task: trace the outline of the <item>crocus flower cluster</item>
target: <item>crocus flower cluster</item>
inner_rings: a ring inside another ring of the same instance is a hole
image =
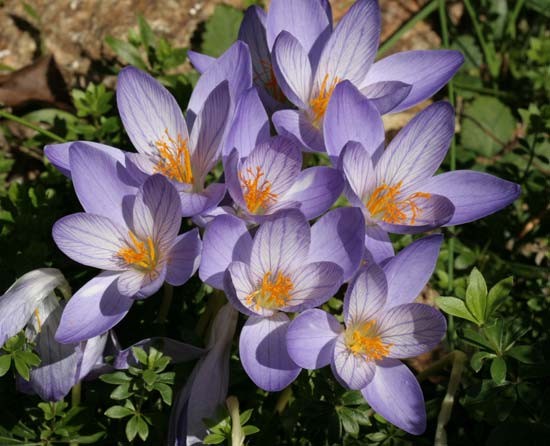
[[[328,0],[272,0],[268,13],[253,5],[246,13],[237,41],[218,59],[190,52],[190,60],[201,73],[184,114],[171,93],[151,76],[131,66],[119,73],[116,98],[122,121],[135,152],[86,141],[46,146],[46,156],[72,183],[84,211],[64,217],[53,226],[53,237],[60,250],[75,261],[100,271],[62,307],[50,290],[65,283],[54,269],[28,273],[0,298],[0,343],[27,326],[30,338],[49,336],[49,342],[70,350],[70,380],[48,384],[55,376],[47,362],[31,374],[31,385],[43,398],[60,399],[101,357],[107,334],[128,313],[135,300],[151,297],[164,285],[181,286],[198,271],[200,280],[225,294],[229,302],[217,315],[205,350],[170,341],[171,356],[189,359],[203,356],[175,404],[170,432],[171,444],[196,444],[206,434],[202,419],[212,414],[227,392],[229,354],[237,324],[237,311],[247,317],[238,341],[241,365],[254,383],[267,391],[279,391],[292,383],[303,369],[316,369],[330,365],[337,380],[346,388],[360,390],[373,409],[407,432],[418,435],[425,430],[426,418],[421,388],[403,360],[431,350],[443,339],[446,319],[433,307],[413,302],[432,275],[442,241],[440,233],[418,239],[396,255],[388,234],[416,234],[473,221],[502,209],[519,197],[519,186],[484,173],[461,171],[436,174],[454,136],[454,109],[446,102],[432,103],[409,122],[386,146],[382,114],[408,109],[442,89],[464,61],[460,52],[447,50],[401,52],[375,62],[380,32],[380,12],[376,0],[358,0],[335,27]],[[319,309],[330,299],[344,295],[342,316]],[[322,160],[322,165],[303,168],[303,152],[320,152],[307,160]],[[132,359],[129,350],[119,350],[115,366],[122,367]],[[43,290],[23,300],[20,288],[31,286]],[[217,164],[223,165],[223,175],[215,178]]]

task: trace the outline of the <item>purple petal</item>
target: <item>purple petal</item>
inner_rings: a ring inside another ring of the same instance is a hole
[[[116,271],[127,269],[117,253],[126,245],[126,236],[121,228],[105,217],[86,213],[76,213],[62,218],[55,223],[52,230],[54,241],[62,252],[75,261],[85,265],[101,269]]]
[[[133,198],[137,191],[137,184],[125,170],[124,152],[119,152],[99,150],[94,146],[90,146],[85,143],[76,142],[70,147],[69,155],[73,184],[79,200],[86,212],[104,216],[121,225],[125,224],[124,215],[128,204]]]
[[[199,53],[188,49],[187,55],[189,60],[195,69],[200,73],[205,72],[216,60],[215,58],[208,55]]]
[[[333,354],[333,361],[331,365],[332,370],[335,376],[342,385],[354,390],[359,390],[365,387],[373,378],[375,371],[375,363],[372,361],[368,361],[361,355],[356,355],[346,346],[344,334],[338,336],[335,342]]]
[[[170,285],[177,286],[183,285],[190,277],[194,275],[198,268],[201,261],[202,244],[198,228],[194,229],[176,237],[175,241],[170,251],[169,258],[167,265],[166,280]]]
[[[132,297],[138,294],[144,285],[149,282],[151,282],[147,280],[147,274],[140,270],[131,268],[121,273],[117,282],[118,291],[125,296]]]
[[[300,211],[305,215],[307,219],[312,219],[318,217],[329,209],[339,197],[344,187],[344,182],[341,173],[335,169],[328,167],[311,167],[303,171],[299,174],[290,188],[281,198],[284,201],[300,202]]]
[[[388,232],[377,226],[366,226],[365,243],[365,248],[372,261],[379,264],[386,259],[394,256],[394,250]]]
[[[385,139],[384,128],[380,114],[372,100],[367,99],[347,80],[337,85],[330,99],[323,122],[326,148],[329,155],[333,158],[339,157],[342,150],[348,142],[353,141],[361,144],[364,149],[372,156]]]
[[[239,218],[229,215],[223,215],[217,217],[207,225],[204,235],[203,248],[199,271],[199,276],[202,281],[217,289],[223,289],[223,280],[224,274],[230,263],[234,261],[238,261],[249,262],[252,243],[252,239],[248,231],[245,223]]]
[[[223,138],[230,110],[230,96],[227,81],[223,81],[220,85],[213,89],[206,99],[195,121],[192,129],[190,138],[191,164],[193,168],[194,184],[202,185],[208,173],[218,161],[221,151]]]
[[[315,77],[315,88],[317,92],[327,74],[331,79],[350,80],[354,85],[359,85],[365,77],[373,62],[378,47],[380,32],[380,11],[376,0],[357,0],[340,21],[326,44],[322,52]]]
[[[426,430],[426,410],[422,391],[416,378],[408,368],[398,360],[386,359],[377,363],[374,378],[361,392],[368,403],[377,413],[396,426],[413,435],[420,435]]]
[[[267,45],[265,24],[266,18],[266,14],[264,10],[258,6],[254,5],[246,9],[239,31],[238,39],[248,44],[252,62],[252,67],[254,74],[254,83],[262,88],[272,80],[271,59],[270,51]]]
[[[392,186],[402,182],[405,188],[419,181],[425,180],[435,173],[444,158],[454,134],[454,111],[451,105],[445,102],[438,102],[429,106],[413,118],[397,135],[388,146],[376,166],[376,172],[377,184],[385,183]]]
[[[358,268],[363,256],[364,248],[364,218],[360,209],[356,208],[339,208],[329,212],[319,219],[311,228],[311,245],[308,258],[308,262],[328,261],[333,262],[340,266],[344,270],[343,280],[346,281],[350,279]]]
[[[397,81],[384,81],[371,84],[361,89],[361,93],[370,99],[373,104],[378,110],[381,115],[385,114],[392,110],[405,99],[411,90],[412,86],[409,84]]]
[[[279,312],[268,318],[256,317],[250,317],[242,328],[239,343],[239,353],[242,365],[250,378],[259,387],[269,392],[279,391],[286,387],[297,377],[301,370],[289,357],[286,347],[286,337],[289,321],[287,314]]]
[[[195,120],[211,92],[221,83],[226,80],[228,81],[232,107],[234,107],[242,93],[247,90],[252,86],[252,72],[250,54],[247,46],[244,42],[237,41],[213,63],[209,67],[202,75],[196,85],[189,101],[187,116],[186,117],[189,127],[192,128]]]
[[[148,297],[156,293],[160,289],[163,284],[166,277],[166,270],[167,272],[166,264],[157,266],[156,270],[155,270],[145,275],[140,288],[136,294],[131,297],[134,299],[143,299]],[[119,291],[121,287],[119,278]]]
[[[303,112],[295,110],[281,110],[273,113],[272,120],[278,134],[283,135],[288,135],[296,138],[304,146],[304,150],[321,152],[325,151],[322,131],[313,126],[308,116]]]
[[[274,219],[263,223],[257,231],[253,241],[251,253],[251,268],[254,275],[261,278],[266,273],[276,274],[280,272],[284,274],[288,274],[297,269],[302,265],[308,253],[311,239],[309,223],[301,212],[294,210],[286,210],[278,213]]]
[[[251,88],[241,96],[236,109],[234,118],[229,128],[227,136],[224,143],[223,156],[227,157],[235,147],[238,151],[240,158],[246,158],[257,145],[268,140],[270,136],[270,129],[269,120],[266,112],[258,95],[256,88]]]
[[[399,305],[413,302],[427,283],[435,268],[441,244],[443,240],[442,235],[432,235],[415,241],[401,251],[394,257],[390,258],[383,267],[388,283],[388,299],[386,303],[386,309]]]
[[[119,113],[125,129],[134,146],[139,153],[153,154],[157,152],[155,142],[163,139],[167,134],[176,140],[178,136],[185,140],[188,139],[188,132],[182,112],[173,96],[161,84],[148,74],[134,67],[129,66],[120,71],[118,78],[116,96]]]
[[[201,192],[188,192],[181,190],[179,191],[183,217],[190,217],[200,215],[209,211],[216,207],[224,197],[226,192],[226,187],[224,184],[216,183],[211,183],[206,189]]]
[[[321,305],[330,299],[338,290],[342,282],[342,278],[343,270],[337,264],[330,262],[317,262],[305,265],[297,272],[291,275],[291,279],[294,286],[292,293],[292,297],[289,303],[283,310],[289,312],[298,312]]]
[[[344,300],[344,320],[347,327],[376,319],[376,315],[383,307],[386,301],[388,289],[388,284],[383,270],[377,265],[373,264],[364,271],[360,273],[348,287]]]
[[[103,356],[109,336],[106,332],[105,334],[92,338],[82,343],[78,347],[82,353],[82,357],[77,370],[77,381],[84,379],[93,371],[97,368],[98,364],[103,363]]]
[[[333,355],[333,351],[336,337],[343,331],[343,328],[333,315],[318,309],[310,309],[298,315],[290,324],[286,336],[288,353],[292,360],[298,365],[303,368],[310,369],[316,369],[321,368],[327,365],[331,362]]]
[[[519,185],[485,173],[470,171],[455,171],[441,174],[427,180],[421,187],[427,192],[444,196],[450,200],[455,207],[453,217],[444,225],[449,226],[462,224],[477,220],[498,211],[507,206],[517,199],[521,193],[521,189]]]
[[[257,286],[255,278],[248,265],[240,261],[234,261],[228,267],[224,275],[224,279],[223,288],[230,303],[240,312],[249,316],[271,316],[273,311],[259,307],[252,302],[249,302],[247,298],[256,290]]]
[[[312,74],[307,52],[296,38],[287,32],[283,32],[278,36],[273,49],[273,54],[272,58],[274,71],[279,85],[287,98],[300,109],[307,109],[309,100],[312,81]]]
[[[452,50],[418,50],[395,53],[373,64],[364,81],[360,84],[361,89],[373,83],[391,81],[397,81],[412,85],[412,88],[405,100],[390,112],[397,112],[407,109],[432,96],[448,82],[464,62],[464,57],[460,52]]]
[[[383,343],[390,346],[388,357],[397,359],[404,358],[410,358],[429,351],[436,347],[445,335],[446,329],[446,321],[444,316],[437,310],[432,307],[422,304],[412,303],[393,307],[386,312],[379,322],[380,329],[379,334]]]
[[[76,292],[68,302],[64,310],[55,338],[60,343],[74,343],[90,339],[104,333],[117,324],[127,313],[134,301],[118,292],[117,281],[119,274],[113,273],[102,273],[92,279]]]
[[[359,142],[351,141],[345,145],[341,155],[341,168],[348,185],[354,195],[350,197],[352,202],[363,207],[366,200],[368,192],[375,188],[374,169],[372,159],[367,150]]]

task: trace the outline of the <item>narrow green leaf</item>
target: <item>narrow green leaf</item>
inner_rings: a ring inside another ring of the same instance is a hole
[[[110,395],[111,398],[117,400],[124,400],[134,394],[129,389],[130,384],[129,383],[125,383],[118,386],[114,389]]]
[[[132,442],[136,436],[138,432],[138,424],[139,416],[135,415],[134,416],[130,418],[126,425],[126,427],[125,431],[128,441]]]
[[[252,414],[253,410],[254,409],[248,409],[241,413],[239,417],[241,426],[245,425],[249,420]]]
[[[30,371],[28,366],[24,360],[24,359],[19,356],[16,352],[13,357],[16,370],[21,377],[27,381],[29,381],[30,377]]]
[[[474,323],[478,324],[477,320],[466,307],[464,301],[458,298],[454,297],[447,297],[444,296],[436,298],[436,303],[440,309],[449,314],[458,317],[468,320]]]
[[[492,362],[490,370],[492,379],[496,384],[500,384],[504,382],[506,377],[506,373],[507,369],[505,359],[499,356],[492,360]]]
[[[525,345],[519,345],[515,346],[506,352],[506,356],[507,355],[513,358],[522,363],[527,364],[535,364],[542,361],[543,359],[539,349],[535,346]]]
[[[126,417],[133,414],[133,411],[125,407],[121,406],[113,406],[111,407],[105,411],[105,415],[110,418],[118,419]]]
[[[246,436],[252,435],[260,431],[261,430],[257,427],[252,425],[246,425],[248,426],[244,426],[242,429],[243,434]]]
[[[138,416],[137,419],[137,431],[140,438],[144,441],[146,440],[149,434],[149,428],[146,422],[142,417]]]
[[[482,275],[477,268],[474,267],[470,274],[466,291],[465,303],[467,308],[476,319],[482,324],[486,321],[487,297],[487,288],[486,283]]]
[[[85,435],[72,438],[71,441],[80,444],[92,444],[97,443],[100,439],[104,437],[106,433],[104,432],[97,432],[97,433],[89,435]]]
[[[0,357],[0,377],[4,376],[9,370],[11,366],[11,358],[12,358],[10,354],[5,354],[1,356]]]
[[[492,287],[488,293],[487,299],[488,313],[491,314],[502,302],[509,294],[513,286],[513,277],[509,277],[500,281]]]
[[[141,43],[147,48],[154,47],[155,43],[155,36],[150,26],[146,20],[142,15],[138,15],[138,23],[140,34],[141,39]]]
[[[490,358],[494,358],[495,356],[494,354],[487,352],[480,351],[475,353],[472,357],[470,361],[470,364],[472,368],[476,373],[480,371],[483,365],[483,361],[486,359]]]
[[[105,374],[100,376],[100,380],[107,383],[112,384],[118,384],[116,385],[127,383],[131,381],[131,377],[127,376],[124,371],[119,371],[109,374]]]
[[[206,445],[211,445],[220,444],[224,442],[226,437],[220,434],[209,434],[204,438],[203,443]]]
[[[131,64],[143,70],[147,70],[147,65],[143,60],[141,55],[138,49],[129,43],[115,38],[111,36],[107,36],[105,40],[106,42],[117,55],[121,58],[123,62]]]

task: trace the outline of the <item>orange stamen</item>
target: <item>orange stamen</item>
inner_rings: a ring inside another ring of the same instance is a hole
[[[268,205],[276,201],[277,195],[271,192],[271,182],[267,180],[261,180],[264,175],[260,167],[256,167],[256,171],[254,172],[251,167],[246,169],[247,179],[244,172],[239,173],[239,178],[243,189],[243,194],[246,205],[249,212],[254,213],[263,212]]]
[[[411,216],[408,224],[414,224],[418,216],[422,213],[422,208],[421,210],[415,201],[422,198],[426,199],[430,198],[431,194],[423,192],[417,192],[410,195],[404,199],[399,199],[399,195],[402,184],[401,180],[400,182],[393,186],[388,185],[384,183],[376,188],[367,201],[366,206],[372,217],[377,217],[386,223],[395,224],[399,224],[406,223],[408,218],[406,211],[410,210]]]
[[[338,77],[333,78],[329,85],[329,74],[326,74],[322,82],[317,96],[310,100],[310,107],[313,114],[312,122],[316,127],[320,126],[322,120],[326,112],[328,104],[336,86],[340,80]]]
[[[34,311],[34,314],[36,318],[38,327],[38,331],[40,334],[42,325],[41,323],[40,314],[38,309],[37,307]]]
[[[170,136],[167,129],[165,129],[165,135],[155,143],[160,159],[157,164],[155,171],[182,183],[193,184],[193,179],[190,154],[188,147],[188,141],[182,138],[179,133],[176,140]]]
[[[286,306],[291,298],[291,293],[294,287],[291,279],[280,272],[278,272],[274,279],[271,272],[266,272],[258,290],[253,292],[246,297],[246,301],[248,305],[254,304],[255,308],[276,309]]]
[[[117,254],[127,265],[130,265],[142,270],[151,271],[156,267],[157,261],[157,256],[153,241],[150,236],[148,237],[146,243],[137,238],[132,231],[129,231],[129,236],[131,240],[131,244],[124,248],[121,248]]]
[[[275,75],[271,62],[267,60],[263,60],[260,62],[264,71],[263,73],[267,80],[263,82],[265,87],[268,91],[277,101],[281,102],[285,102],[286,98],[277,81]]]
[[[377,332],[378,327],[375,320],[370,320],[358,326],[353,327],[349,330],[346,331],[345,339],[348,349],[356,356],[361,355],[368,361],[380,360],[388,356],[392,344],[384,344]]]

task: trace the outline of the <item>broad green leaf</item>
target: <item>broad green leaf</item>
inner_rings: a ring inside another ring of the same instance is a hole
[[[245,425],[249,420],[252,414],[253,410],[254,409],[248,409],[241,413],[239,416],[241,426]]]
[[[16,370],[21,377],[27,381],[29,381],[30,377],[30,371],[28,366],[22,357],[17,354],[17,352],[16,352],[13,357]]]
[[[118,386],[114,389],[110,395],[111,398],[117,400],[124,400],[133,395],[133,392],[129,390],[129,383],[125,383]]]
[[[130,418],[126,425],[125,431],[127,439],[131,442],[133,441],[136,436],[138,432],[138,426],[139,418],[141,418],[137,415],[134,415],[134,416]]]
[[[445,296],[436,298],[436,303],[440,309],[449,314],[458,317],[468,320],[474,323],[478,324],[477,320],[466,307],[464,301],[458,298],[454,297],[443,297]]]
[[[131,377],[127,376],[123,371],[119,371],[109,374],[105,374],[100,376],[100,380],[107,383],[112,384],[122,384],[127,383],[131,381]]]
[[[499,356],[493,359],[490,370],[492,379],[495,383],[500,384],[504,382],[506,378],[506,372],[507,370],[506,363],[503,357]]]
[[[343,405],[348,406],[358,405],[366,403],[365,402],[365,400],[362,395],[360,391],[352,390],[346,392],[342,395],[340,399]]]
[[[234,43],[237,38],[238,32],[243,16],[242,12],[232,7],[225,5],[218,5],[210,19],[206,22],[205,31],[203,35],[202,52],[214,57],[218,57]]]
[[[491,313],[502,303],[503,299],[508,296],[513,286],[513,277],[509,277],[500,281],[492,287],[488,293],[487,300],[488,312]]]
[[[157,377],[156,373],[152,370],[148,370],[150,369],[144,371],[142,377],[146,384],[150,386],[154,384],[157,379]]]
[[[12,358],[10,354],[5,354],[1,356],[0,357],[0,377],[5,375],[9,370],[11,365],[11,360]]]
[[[161,383],[157,383],[156,385],[155,383],[154,389],[155,389],[160,393],[161,397],[165,404],[170,405],[171,405],[172,401],[172,391],[171,387],[166,384]]]
[[[125,407],[121,406],[113,406],[111,407],[105,411],[105,415],[110,418],[118,419],[126,417],[133,414],[133,411]]]
[[[343,427],[346,432],[353,436],[358,435],[359,431],[359,425],[356,419],[352,409],[345,407],[341,407],[338,411],[339,417]]]
[[[261,430],[257,427],[252,425],[247,425],[249,426],[244,426],[242,429],[243,434],[246,436],[252,435],[260,431]]]
[[[138,421],[137,422],[137,431],[140,438],[144,441],[146,440],[149,434],[149,428],[146,422],[141,416],[137,417]]]
[[[41,360],[39,356],[34,353],[30,351],[20,351],[16,354],[20,357],[25,361],[28,366],[34,367],[38,366],[41,362]]]
[[[105,432],[98,432],[94,434],[79,436],[72,438],[72,441],[77,443],[80,444],[92,444],[96,443],[102,438],[105,436]]]
[[[525,345],[519,345],[513,347],[506,352],[506,356],[507,355],[517,360],[522,363],[527,364],[535,364],[542,361],[542,356],[540,350],[537,346]]]
[[[486,359],[493,358],[496,356],[494,354],[482,351],[480,351],[475,353],[472,357],[470,361],[470,364],[472,368],[476,373],[480,371],[483,365],[483,361]]]
[[[485,322],[487,303],[487,288],[485,280],[477,268],[473,268],[470,274],[466,291],[465,305],[470,312],[481,324]]]
[[[132,351],[134,356],[141,364],[146,365],[147,365],[148,359],[147,353],[140,347],[132,347]]]
[[[466,148],[474,151],[483,156],[490,157],[499,152],[506,144],[512,140],[516,126],[516,122],[509,108],[496,98],[488,96],[478,96],[475,100],[465,105],[463,116],[461,136],[461,143]]]
[[[206,445],[211,445],[220,444],[224,442],[225,440],[225,436],[220,434],[209,434],[204,438],[203,443]]]

